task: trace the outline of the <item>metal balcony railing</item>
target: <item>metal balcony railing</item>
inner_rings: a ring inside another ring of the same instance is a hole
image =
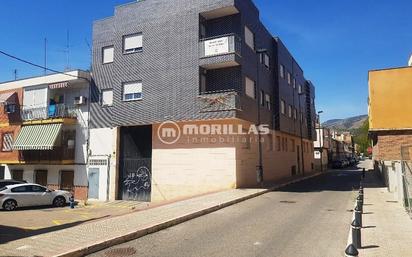
[[[47,119],[54,118],[76,118],[77,116],[77,107],[75,106],[70,106],[63,104],[57,104],[53,105],[36,107],[23,107],[21,111],[21,116],[24,121],[37,120]]]
[[[202,92],[200,96],[198,96],[199,99],[201,112],[213,112],[224,111],[237,110],[241,110],[240,96],[236,91],[232,90],[228,91],[220,91],[206,92]]]
[[[230,54],[234,53],[240,56],[241,54],[241,38],[235,34],[229,34],[227,35],[223,35],[215,37],[207,38],[200,40],[200,58],[205,58],[222,55]]]

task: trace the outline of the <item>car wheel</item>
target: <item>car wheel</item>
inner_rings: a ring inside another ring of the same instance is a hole
[[[6,200],[3,205],[3,208],[7,211],[12,211],[16,209],[17,207],[17,202],[14,200]]]
[[[53,206],[58,207],[64,207],[66,205],[66,201],[64,197],[60,196],[58,197],[56,197],[53,201]]]

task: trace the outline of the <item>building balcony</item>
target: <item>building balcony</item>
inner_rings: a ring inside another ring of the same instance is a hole
[[[241,38],[234,34],[228,34],[215,37],[201,39],[199,45],[200,67],[207,69],[216,69],[232,67],[240,65],[241,51]]]
[[[65,119],[71,119],[75,121],[77,119],[78,107],[76,106],[71,106],[64,104],[57,104],[53,105],[37,107],[23,107],[21,111],[21,115],[23,122],[28,123],[35,121],[53,120],[60,119],[64,120]]]
[[[60,146],[58,147],[54,147],[53,150],[27,150],[19,151],[19,159],[21,163],[30,164],[73,164],[75,161],[75,148],[69,148],[66,146]]]
[[[234,90],[227,90],[225,91],[219,91],[201,92],[200,96],[198,96],[198,100],[200,107],[201,112],[213,112],[228,111],[232,111],[241,110],[241,103],[239,94]]]

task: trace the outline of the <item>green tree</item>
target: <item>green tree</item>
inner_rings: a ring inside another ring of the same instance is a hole
[[[367,118],[366,120],[362,125],[362,126],[354,131],[354,142],[359,145],[359,149],[360,153],[364,153],[364,155],[368,155],[367,150],[371,145],[371,143],[368,137],[369,127],[369,121]]]

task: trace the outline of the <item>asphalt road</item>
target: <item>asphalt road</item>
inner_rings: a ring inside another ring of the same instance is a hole
[[[355,193],[352,188],[359,186],[360,172],[355,169],[332,171],[332,172],[310,179],[235,205],[138,239],[101,251],[90,256],[120,257],[131,256],[169,256],[184,257],[188,256],[229,257],[233,256],[240,257],[262,256],[269,257],[335,257],[344,256],[343,252],[346,246]]]

